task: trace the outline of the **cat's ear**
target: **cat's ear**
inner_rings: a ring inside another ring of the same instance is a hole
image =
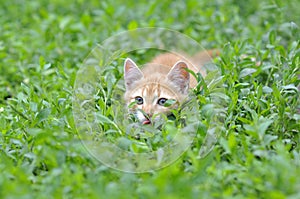
[[[133,61],[129,58],[127,58],[124,63],[124,77],[126,88],[130,88],[130,87],[134,82],[143,78],[143,74],[139,68],[137,66],[134,61]]]
[[[169,72],[167,76],[167,77],[179,90],[182,94],[187,94],[188,92],[190,80],[190,75],[188,71],[187,72],[188,67],[187,63],[183,61],[178,61],[178,62],[174,64],[174,65]]]

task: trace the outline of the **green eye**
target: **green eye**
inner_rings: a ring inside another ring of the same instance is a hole
[[[159,100],[158,98],[157,104],[163,106],[164,106],[164,105],[167,101],[167,99],[165,98],[160,98]]]
[[[135,96],[135,101],[138,105],[142,105],[143,103],[143,98],[139,96],[137,96],[136,98]]]

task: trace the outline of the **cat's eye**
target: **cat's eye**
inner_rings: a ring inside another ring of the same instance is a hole
[[[160,98],[159,100],[158,98],[157,104],[163,106],[164,106],[164,105],[167,101],[167,99],[165,98]]]
[[[135,96],[135,101],[138,105],[142,105],[143,103],[143,98],[139,96],[137,96],[136,98]]]

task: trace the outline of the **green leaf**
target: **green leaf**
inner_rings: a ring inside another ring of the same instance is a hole
[[[169,99],[165,102],[164,107],[169,107],[176,103],[176,100],[174,99]]]
[[[258,121],[258,127],[257,127],[259,135],[261,136],[259,137],[263,137],[267,129],[273,122],[273,120],[268,119],[261,116]]]
[[[263,88],[263,92],[268,94],[273,92],[273,89],[267,86],[264,86]]]
[[[281,87],[285,90],[293,90],[297,92],[298,90],[298,89],[294,84],[290,84],[288,85],[283,86]]]
[[[39,123],[47,119],[51,112],[51,109],[50,108],[46,108],[42,110],[37,114],[36,119],[37,117],[37,122]]]
[[[239,78],[242,78],[250,75],[256,72],[257,70],[258,69],[250,68],[246,68],[242,70],[239,75]]]

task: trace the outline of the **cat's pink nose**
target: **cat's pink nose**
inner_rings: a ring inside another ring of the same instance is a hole
[[[151,118],[153,116],[153,112],[150,107],[146,107],[143,109],[145,117],[147,118]]]
[[[146,113],[148,118],[150,118],[154,115],[152,113]]]

